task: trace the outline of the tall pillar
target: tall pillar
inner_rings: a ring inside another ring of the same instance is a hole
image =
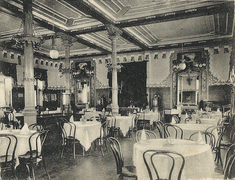
[[[25,108],[23,111],[24,118],[24,122],[28,124],[36,123],[36,115],[37,113],[35,107],[35,102],[34,81],[34,63],[33,46],[36,41],[38,41],[33,35],[33,26],[32,5],[32,0],[23,0],[23,10],[24,14],[23,19],[24,35],[18,40],[24,43],[24,53],[25,65],[24,72],[25,70],[24,84]]]
[[[72,79],[70,71],[71,70],[70,57],[70,47],[72,46],[76,39],[68,35],[62,33],[58,33],[58,34],[61,38],[64,46],[65,48],[65,59],[64,68],[62,70],[66,80],[65,85],[66,88],[64,93],[63,94],[63,105],[65,105],[65,112],[67,113],[71,113],[71,105],[70,101],[71,89]]]
[[[117,72],[118,68],[117,63],[117,57],[116,59],[117,53],[116,47],[117,45],[117,39],[120,35],[123,32],[114,26],[112,25],[107,25],[108,32],[109,34],[109,38],[111,39],[112,47],[112,53],[111,57],[112,61],[112,111],[113,115],[117,115],[119,113],[118,98],[118,85]]]

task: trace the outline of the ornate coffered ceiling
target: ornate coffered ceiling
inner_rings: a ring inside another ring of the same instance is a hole
[[[77,57],[92,56],[111,53],[111,41],[108,36],[107,28],[107,24],[112,24],[122,31],[121,37],[117,40],[117,49],[118,53],[125,52],[155,50],[166,48],[175,48],[185,46],[210,45],[218,43],[229,43],[232,38],[234,15],[234,2],[227,0],[220,1],[216,0],[155,0],[33,0],[34,32],[36,36],[41,36],[45,40],[40,49],[35,52],[37,55],[49,57],[49,52],[51,48],[52,40],[51,36],[55,33],[63,33],[74,37],[76,40],[71,48],[71,57]],[[13,49],[19,50],[11,42],[13,35],[23,33],[22,21],[23,9],[21,0],[0,0],[0,43],[2,48]],[[55,41],[61,59],[65,55],[62,41],[58,35]]]

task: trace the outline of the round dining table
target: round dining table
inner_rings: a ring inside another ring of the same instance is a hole
[[[170,145],[167,139],[148,139],[150,140],[141,141],[134,144],[133,151],[133,163],[136,168],[138,180],[150,180],[149,176],[143,157],[143,153],[148,150],[165,150],[174,151],[181,154],[185,159],[185,163],[181,178],[182,179],[204,179],[211,178],[215,168],[214,163],[212,152],[210,146],[207,144],[198,144],[193,141],[177,139],[172,139]],[[170,163],[165,159],[160,156],[153,160],[159,172],[160,177],[167,180],[167,173],[170,167]],[[172,175],[172,179],[176,179],[177,175],[177,169],[179,169],[181,160],[180,158],[175,158],[175,166],[176,170],[174,170]],[[151,172],[155,180],[157,176],[153,173],[153,169],[151,166]],[[146,158],[148,163],[148,157],[150,157],[150,154],[146,154]]]
[[[22,155],[29,151],[30,151],[29,146],[29,137],[36,131],[32,130],[24,131],[17,129],[15,130],[0,130],[0,134],[12,134],[16,136],[17,138],[17,144],[15,153],[15,157],[17,158],[16,166],[19,162],[17,157],[20,155]],[[0,147],[7,147],[8,143],[9,142],[5,139],[3,138],[1,139],[0,137]],[[36,148],[36,136],[37,135],[33,136],[31,141],[32,143],[32,150],[35,150]],[[5,152],[5,148],[0,148],[0,156],[5,155],[6,151]],[[12,154],[13,150],[13,146],[10,146],[9,150],[9,154]],[[40,151],[41,147],[40,139],[38,139],[39,152]],[[14,138],[10,138],[12,139],[12,142],[16,141],[15,140]]]
[[[76,122],[72,122],[75,124],[76,128],[75,138],[80,141],[80,143],[85,149],[86,152],[91,146],[91,143],[96,139],[99,137],[100,137],[100,133],[101,123],[97,121],[74,121]],[[64,126],[64,128],[67,134],[71,133],[70,132],[70,125],[69,125],[65,123]]]

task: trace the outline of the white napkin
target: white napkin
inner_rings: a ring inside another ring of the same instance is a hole
[[[74,119],[73,114],[70,118],[69,122],[74,122]]]
[[[203,139],[200,131],[198,133],[198,138],[197,143],[200,144],[205,144],[205,143]]]
[[[25,123],[21,130],[21,134],[25,134],[29,133],[29,131],[27,123]]]
[[[146,134],[144,128],[141,133],[141,140],[147,140]]]

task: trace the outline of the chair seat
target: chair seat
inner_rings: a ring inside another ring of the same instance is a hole
[[[136,173],[136,169],[135,166],[126,166],[122,167],[122,174],[127,177],[137,177]]]
[[[37,163],[41,161],[42,160],[42,156],[41,155],[37,157],[36,150],[32,152],[32,156],[31,157],[30,151],[29,151],[23,155],[18,156],[20,162],[25,163],[31,163],[29,162]]]
[[[225,147],[232,145],[233,143],[229,141],[222,141],[220,144],[220,146],[227,146]]]

